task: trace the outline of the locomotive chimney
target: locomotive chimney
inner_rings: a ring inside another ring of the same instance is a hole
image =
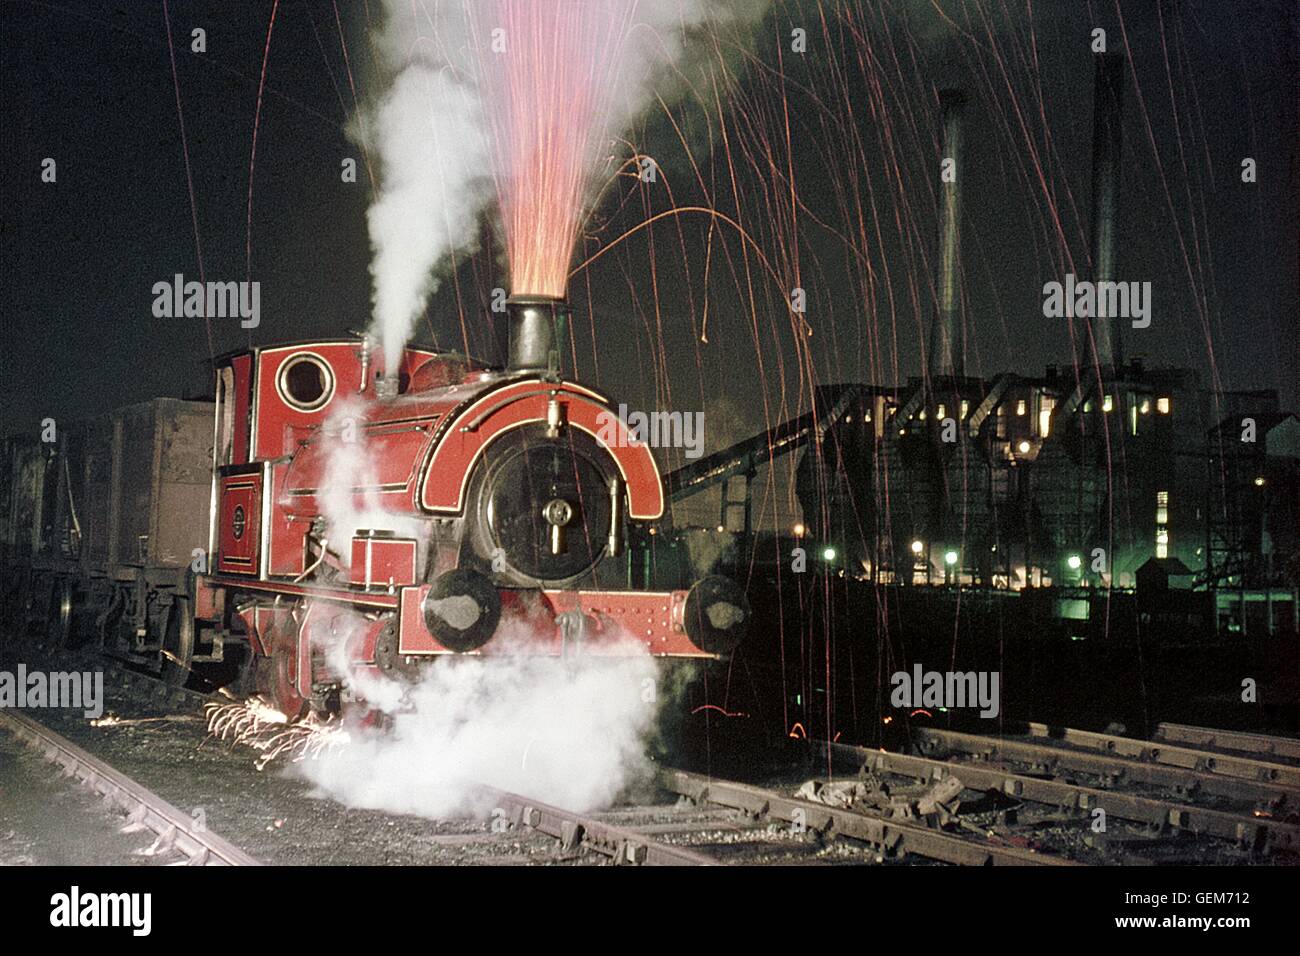
[[[568,303],[559,299],[541,296],[513,296],[506,301],[509,320],[508,343],[506,369],[512,372],[558,372],[561,366],[561,357],[570,309]]]
[[[942,130],[941,169],[945,174],[941,180],[938,294],[938,312],[930,334],[930,373],[933,378],[963,374],[964,341],[960,341],[960,292],[958,274],[960,263],[960,214],[963,116],[966,97],[960,90],[941,90],[940,97]],[[947,160],[952,160],[951,175],[947,174]]]
[[[1118,53],[1105,53],[1098,57],[1095,71],[1091,215],[1091,246],[1094,282],[1116,281],[1116,232],[1122,140],[1122,99],[1124,84],[1124,57]],[[1119,319],[1113,317],[1092,318],[1091,325],[1099,366],[1119,367],[1123,360]]]

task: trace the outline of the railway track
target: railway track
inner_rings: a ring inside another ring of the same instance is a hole
[[[925,727],[914,729],[912,734],[915,745],[923,756],[977,757],[989,761],[1003,760],[1036,768],[1037,773],[1068,771],[1092,774],[1104,781],[1145,785],[1179,791],[1203,793],[1230,800],[1252,801],[1265,807],[1294,803],[1297,789],[1274,779],[1262,780],[1218,773],[1209,761],[1216,754],[1204,753],[1205,761],[1192,760],[1193,768],[1155,759],[1161,747],[1145,741],[1077,731],[1067,731],[1070,740],[1042,735],[1023,737],[995,737]],[[1101,746],[1083,747],[1076,744],[1085,738],[1100,739]],[[1112,747],[1111,741],[1125,741]]]
[[[1274,814],[1295,813],[1299,793],[1291,795],[1290,804],[1279,802],[1267,806],[1238,802],[1227,808],[1205,805],[1192,790],[1156,795],[1119,789],[1125,782],[1120,775],[1112,774],[1092,785],[1078,780],[1076,774],[1043,773],[1051,758],[1045,753],[1031,763],[1023,760],[1009,764],[1004,760],[982,761],[970,754],[966,760],[945,760],[881,751],[835,743],[818,742],[821,753],[853,765],[865,774],[884,774],[933,783],[949,779],[959,781],[962,790],[999,794],[1017,803],[1031,803],[1071,813],[1094,816],[1099,809],[1105,816],[1162,830],[1171,829],[1228,841],[1236,847],[1267,855],[1277,851],[1300,853],[1300,825],[1278,819]]]
[[[717,865],[719,861],[704,854],[687,848],[660,842],[650,833],[610,823],[595,816],[576,813],[491,787],[480,787],[481,791],[495,800],[494,820],[504,820],[512,827],[526,827],[559,840],[562,853],[571,856],[581,849],[587,849],[606,857],[615,864],[636,865],[671,865],[706,866]]]
[[[1162,723],[1157,726],[1154,736],[1156,740],[1188,745],[1202,749],[1235,752],[1266,758],[1279,758],[1300,762],[1300,739],[1253,733],[1222,730],[1174,723]]]
[[[170,803],[57,733],[24,715],[8,710],[0,710],[0,727],[45,757],[64,772],[103,797],[106,803],[126,815],[125,828],[129,830],[148,830],[155,834],[155,842],[145,853],[152,855],[174,852],[182,854],[191,865],[234,866],[260,865],[258,861],[205,827]]]
[[[755,819],[778,821],[793,827],[795,832],[817,841],[840,836],[873,848],[875,862],[901,862],[909,856],[958,865],[1023,865],[1070,866],[1074,862],[1058,856],[1015,846],[976,840],[932,827],[923,821],[891,818],[881,814],[828,805],[794,796],[776,789],[715,778],[679,770],[663,770],[658,777],[659,786],[699,804],[711,804],[729,808]]]
[[[1300,789],[1300,766],[1257,757],[1237,756],[1223,750],[1198,749],[1160,741],[1150,741],[1110,734],[1086,731],[1070,728],[1056,728],[1040,723],[1029,723],[1028,737],[1059,742],[1072,746],[1213,775],[1282,786],[1292,790]]]

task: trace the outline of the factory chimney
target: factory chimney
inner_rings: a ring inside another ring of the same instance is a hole
[[[1094,117],[1092,167],[1091,247],[1094,282],[1116,281],[1116,248],[1117,214],[1122,144],[1122,104],[1125,62],[1121,53],[1099,54],[1096,65],[1094,92]],[[1092,318],[1091,327],[1099,366],[1119,368],[1123,362],[1119,317]]]
[[[960,265],[960,200],[962,168],[962,134],[965,94],[958,90],[945,90],[940,93],[942,132],[938,295],[938,310],[929,338],[930,378],[962,375],[965,351],[964,333],[960,324],[960,290],[958,276]]]
[[[561,366],[561,352],[566,335],[567,320],[570,310],[568,303],[559,299],[542,296],[514,296],[507,300],[509,323],[506,367],[508,371],[547,372],[558,374]]]

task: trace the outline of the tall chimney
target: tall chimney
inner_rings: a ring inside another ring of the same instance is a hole
[[[1116,232],[1122,146],[1122,108],[1125,62],[1120,53],[1105,53],[1098,56],[1095,70],[1092,169],[1091,245],[1094,282],[1116,281]],[[1119,318],[1092,318],[1091,327],[1099,366],[1120,367],[1123,361],[1122,343]]]
[[[506,367],[508,371],[545,372],[558,373],[562,365],[561,358],[570,306],[562,300],[543,296],[512,296],[507,302],[509,325]]]
[[[941,213],[939,243],[938,312],[931,330],[929,345],[931,377],[961,375],[963,371],[965,348],[964,334],[960,325],[960,291],[958,273],[960,266],[960,209],[962,165],[962,131],[966,96],[960,90],[945,90],[940,93],[942,132],[941,160],[952,160],[952,175],[941,180]]]

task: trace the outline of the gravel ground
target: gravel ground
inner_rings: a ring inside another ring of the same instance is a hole
[[[105,807],[103,801],[73,780],[51,773],[51,764],[12,737],[0,733],[0,866],[28,865],[49,866],[75,866],[105,864],[146,866],[171,860],[140,853],[154,841],[152,832],[121,833],[125,817]]]

